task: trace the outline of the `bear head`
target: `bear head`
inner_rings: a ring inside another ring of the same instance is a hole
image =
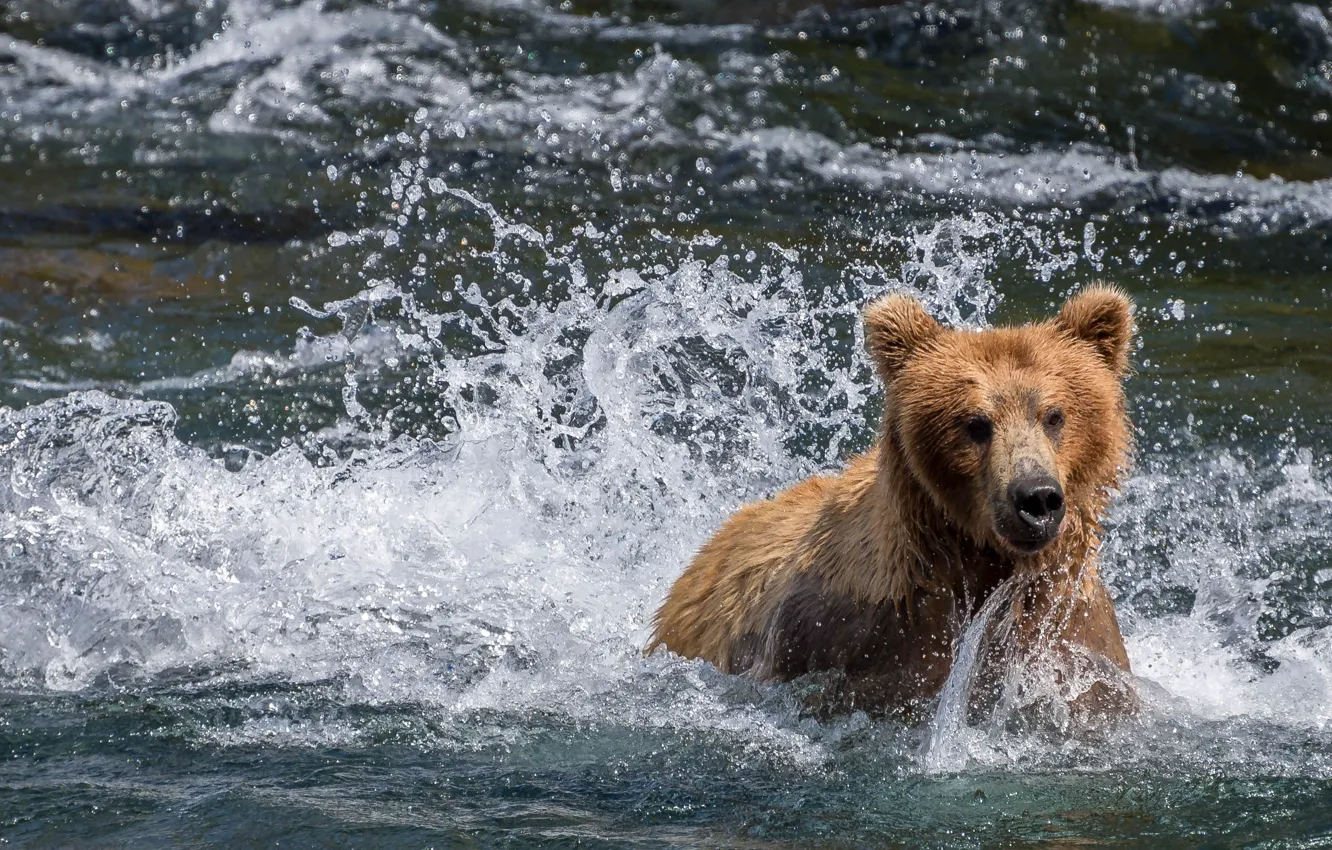
[[[1134,329],[1132,302],[1118,289],[1094,285],[1072,296],[1052,320],[1024,326],[973,331],[943,328],[914,298],[893,294],[873,302],[864,313],[865,343],[887,391],[883,436],[930,500],[927,509],[939,512],[978,543],[1018,559],[1032,558],[1058,539],[1070,513],[1096,521],[1124,465],[1130,442],[1122,384]]]

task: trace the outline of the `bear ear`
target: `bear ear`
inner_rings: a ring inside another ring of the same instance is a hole
[[[1128,349],[1135,330],[1133,303],[1125,293],[1115,287],[1097,284],[1085,288],[1069,298],[1062,307],[1054,323],[1058,329],[1077,340],[1089,343],[1116,376],[1123,376],[1128,369]]]
[[[870,303],[864,311],[865,345],[884,383],[889,384],[912,354],[921,346],[942,332],[942,326],[928,314],[917,299],[899,294],[889,294]]]

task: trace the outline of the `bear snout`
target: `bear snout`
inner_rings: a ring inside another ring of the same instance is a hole
[[[1059,535],[1066,512],[1066,501],[1062,487],[1055,477],[1043,469],[1029,467],[1020,471],[1009,484],[1002,509],[997,517],[996,530],[1007,544],[1025,554],[1032,554],[1042,549]]]

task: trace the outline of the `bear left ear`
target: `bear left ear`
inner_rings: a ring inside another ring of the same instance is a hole
[[[1084,288],[1066,301],[1054,322],[1055,326],[1073,338],[1090,344],[1117,377],[1123,376],[1128,369],[1128,347],[1134,333],[1133,303],[1125,293],[1115,287],[1099,284]]]

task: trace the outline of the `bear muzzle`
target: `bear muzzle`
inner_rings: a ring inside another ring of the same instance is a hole
[[[995,531],[1004,543],[1020,554],[1028,555],[1037,553],[1058,537],[1066,512],[1066,502],[1063,489],[1058,480],[1047,471],[1032,463],[1021,463],[1006,490],[1005,497],[995,507]]]

